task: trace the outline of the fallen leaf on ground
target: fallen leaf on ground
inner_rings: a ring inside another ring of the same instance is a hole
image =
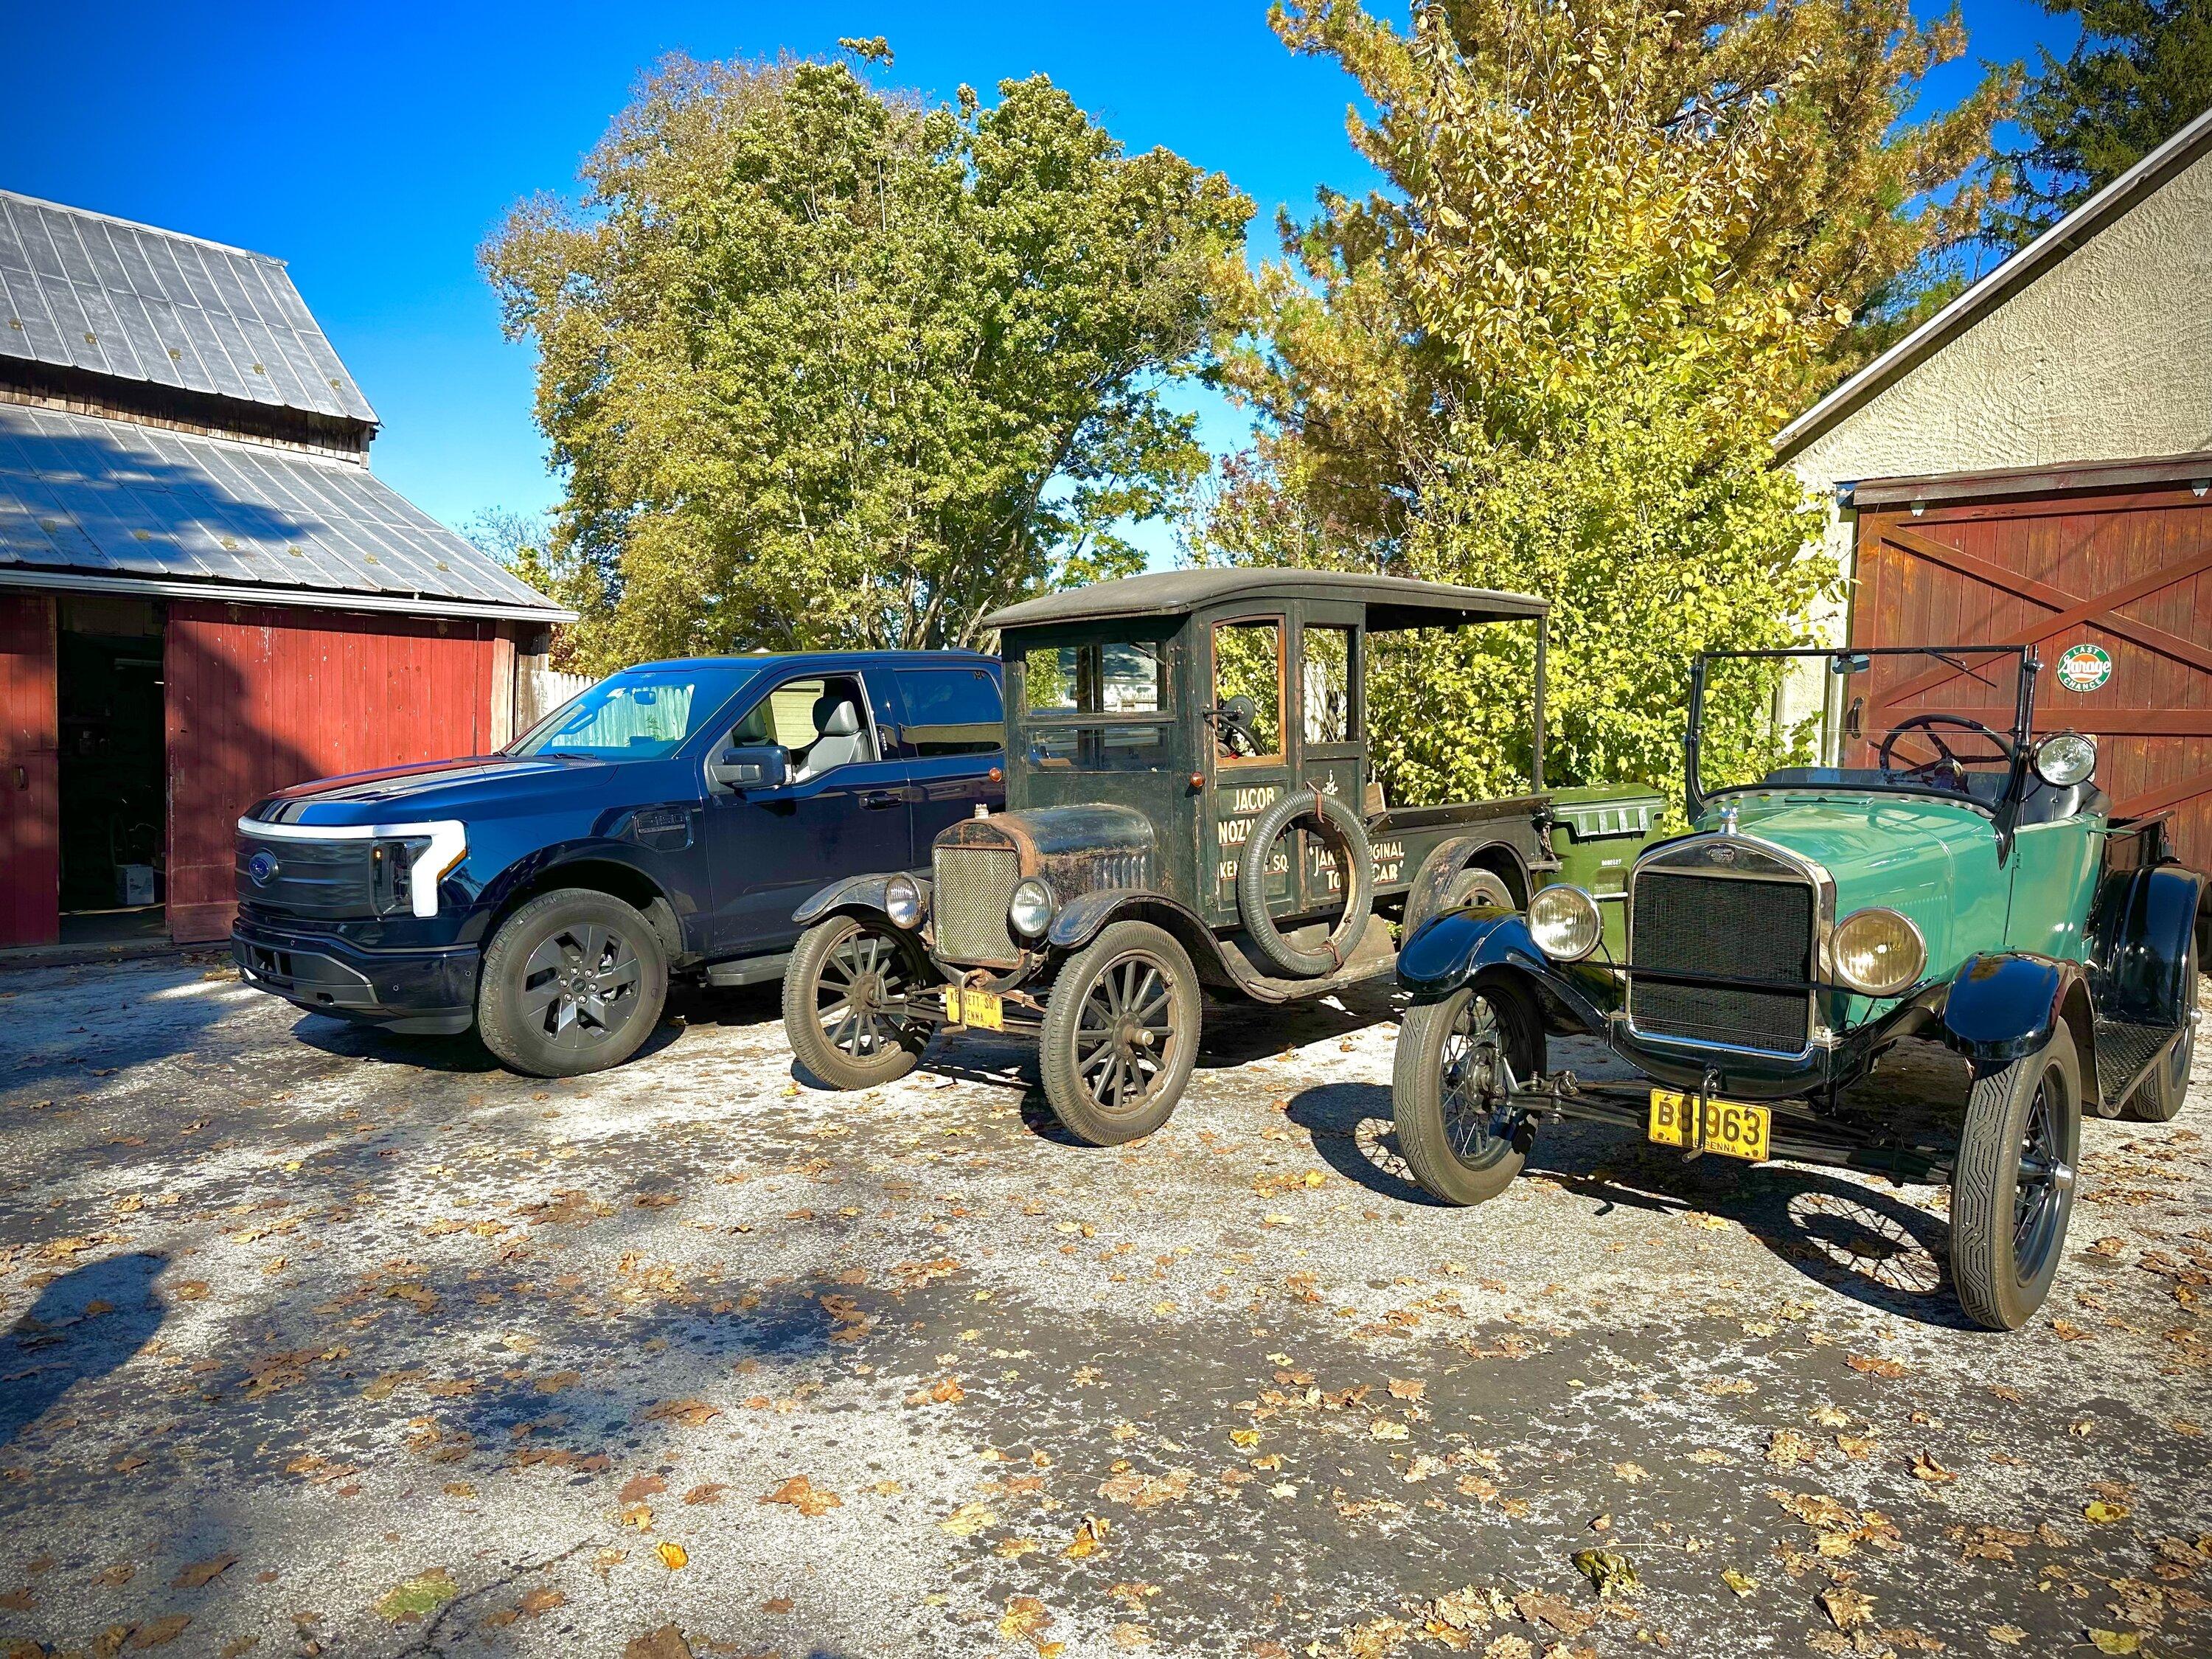
[[[682,1569],[688,1565],[688,1553],[683,1546],[673,1541],[665,1540],[656,1546],[655,1553],[665,1568],[672,1571]]]
[[[1955,1481],[1958,1478],[1956,1473],[1947,1468],[1924,1452],[1915,1454],[1910,1471],[1915,1479],[1931,1484],[1943,1484]]]
[[[1531,1590],[1515,1597],[1512,1605],[1521,1618],[1530,1624],[1543,1622],[1568,1638],[1578,1636],[1596,1622],[1597,1614],[1577,1609],[1559,1595]]]
[[[1845,1362],[1850,1368],[1866,1375],[1893,1379],[1905,1375],[1906,1368],[1902,1363],[1894,1360],[1856,1355],[1848,1355]]]
[[[177,1638],[191,1622],[191,1614],[169,1614],[138,1626],[133,1632],[127,1644],[131,1650],[145,1650],[165,1646]]]
[[[950,1515],[937,1523],[939,1529],[955,1536],[971,1536],[995,1522],[996,1513],[983,1503],[972,1501],[961,1505]]]
[[[1392,1378],[1388,1381],[1388,1390],[1392,1396],[1402,1400],[1420,1401],[1425,1394],[1426,1384],[1425,1381]]]
[[[1994,1641],[2007,1646],[2017,1645],[2027,1638],[2027,1632],[2008,1623],[1988,1627],[1985,1633]]]
[[[2095,1523],[2112,1523],[2124,1519],[2131,1512],[2126,1504],[2099,1499],[2091,1502],[2084,1507],[2083,1513],[2086,1518]]]
[[[722,1484],[708,1483],[696,1486],[684,1494],[682,1501],[688,1505],[708,1505],[719,1503],[726,1488]]]
[[[693,1659],[692,1652],[677,1626],[670,1624],[631,1639],[623,1649],[623,1659]]]
[[[1585,1550],[1576,1553],[1571,1558],[1574,1566],[1589,1578],[1602,1597],[1609,1598],[1618,1593],[1637,1589],[1639,1582],[1633,1566],[1625,1556],[1607,1550]]]
[[[1808,1437],[1792,1429],[1783,1428],[1772,1431],[1765,1454],[1766,1462],[1778,1468],[1791,1468],[1802,1462],[1818,1462],[1818,1448]]]
[[[721,1414],[720,1409],[701,1401],[688,1399],[663,1402],[652,1407],[645,1414],[647,1420],[675,1421],[686,1427],[700,1427]]]
[[[197,1589],[204,1586],[219,1577],[239,1559],[235,1554],[227,1553],[185,1566],[172,1582],[173,1589]]]
[[[380,1616],[394,1622],[413,1622],[444,1606],[456,1596],[459,1590],[446,1568],[439,1566],[401,1582],[376,1602],[374,1609]]]
[[[632,1478],[621,1487],[617,1494],[618,1502],[625,1505],[636,1504],[646,1498],[665,1491],[665,1481],[659,1476],[641,1474]]]
[[[802,1474],[787,1480],[758,1500],[763,1504],[779,1504],[793,1507],[809,1517],[819,1516],[830,1509],[842,1505],[842,1498],[835,1492],[814,1487],[809,1476]]]
[[[1820,1592],[1816,1599],[1838,1630],[1848,1631],[1859,1625],[1870,1622],[1872,1616],[1871,1599],[1846,1585],[1834,1585]]]
[[[2142,1633],[2135,1632],[2122,1632],[2093,1626],[2085,1632],[2099,1653],[2118,1656],[2139,1654],[2142,1650]]]
[[[1755,1591],[1759,1581],[1735,1568],[1728,1568],[1722,1572],[1721,1577],[1724,1584],[1740,1597],[1748,1597]]]

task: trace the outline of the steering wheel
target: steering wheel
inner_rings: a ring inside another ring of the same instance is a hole
[[[1936,758],[1903,769],[1905,776],[1934,780],[1946,775],[1954,787],[1965,789],[1966,768],[1959,757],[1933,729],[1938,726],[1955,728],[1981,737],[1991,745],[2008,765],[2016,763],[2019,751],[2007,737],[1972,719],[1942,714],[1924,714],[1911,716],[1891,729],[1879,747],[1876,763],[1882,771],[1890,771],[1893,750],[1899,738],[1911,732],[1919,732],[1938,753]]]

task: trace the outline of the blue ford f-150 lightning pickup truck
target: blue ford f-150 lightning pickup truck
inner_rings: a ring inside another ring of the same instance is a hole
[[[839,876],[926,866],[938,830],[1003,800],[1000,665],[994,657],[943,652],[763,655],[641,664],[592,686],[498,754],[319,780],[262,799],[237,823],[235,957],[246,981],[306,1009],[408,1032],[459,1033],[475,1024],[487,1047],[512,1069],[548,1077],[592,1072],[626,1060],[658,1024],[671,972],[699,974],[715,985],[775,981],[800,930],[792,915],[802,899]]]

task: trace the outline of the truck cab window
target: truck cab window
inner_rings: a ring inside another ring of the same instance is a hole
[[[1310,744],[1341,744],[1353,740],[1350,672],[1354,635],[1351,628],[1310,626],[1302,630],[1303,662],[1301,678],[1302,729],[1304,741]]]
[[[1243,753],[1242,742],[1225,720],[1216,721],[1216,756],[1240,761],[1280,758],[1282,751],[1282,625],[1278,620],[1225,622],[1213,629],[1215,708],[1234,708],[1238,726],[1254,745],[1250,753]]]
[[[782,682],[757,702],[734,726],[729,740],[732,746],[777,744],[790,752],[790,781],[796,783],[818,777],[841,765],[878,757],[865,692],[858,678],[848,676],[815,676]]]

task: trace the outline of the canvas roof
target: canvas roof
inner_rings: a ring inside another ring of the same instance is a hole
[[[283,263],[258,253],[0,190],[0,356],[374,424],[378,417],[302,301]]]
[[[381,596],[383,607],[456,614],[494,612],[556,622],[573,619],[465,538],[430,518],[356,462],[25,405],[0,404],[0,580],[20,586],[35,572],[76,573],[145,592],[145,581],[222,586],[228,595],[295,603],[340,603],[348,596]]]
[[[1237,567],[1158,572],[1093,584],[1018,603],[984,617],[983,626],[1000,629],[1120,617],[1175,616],[1232,600],[1267,601],[1291,598],[1325,599],[1365,605],[1370,630],[1441,626],[1546,616],[1549,601],[1534,596],[1360,573],[1296,568]]]

